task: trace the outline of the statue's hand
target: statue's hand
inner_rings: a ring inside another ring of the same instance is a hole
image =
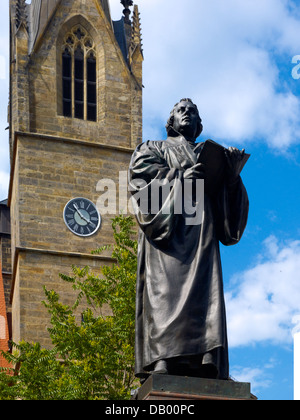
[[[240,162],[241,162],[245,153],[245,149],[244,148],[241,152],[239,149],[232,147],[228,148],[230,149],[225,150],[225,153],[227,161],[227,171],[228,181],[231,183],[236,181],[239,175]]]
[[[184,179],[205,179],[205,165],[200,163],[199,163],[187,169],[184,174]]]

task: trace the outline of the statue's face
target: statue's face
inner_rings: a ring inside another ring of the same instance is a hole
[[[199,116],[197,110],[194,105],[189,102],[183,101],[175,106],[174,113],[174,117],[173,128],[178,132],[182,134],[191,138],[195,138],[197,132],[199,120]]]

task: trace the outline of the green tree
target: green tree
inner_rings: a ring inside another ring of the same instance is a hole
[[[17,368],[18,374],[10,377],[4,369],[0,374],[0,399],[47,400],[51,399],[66,400],[82,400],[95,399],[116,400],[129,399],[131,390],[135,383],[134,370],[135,290],[137,263],[137,242],[134,238],[134,222],[132,217],[117,216],[112,222],[114,245],[100,248],[93,253],[100,254],[109,248],[115,263],[110,266],[102,266],[100,278],[92,274],[89,267],[81,268],[73,267],[73,276],[60,275],[62,279],[70,284],[77,293],[73,306],[64,305],[55,291],[44,288],[46,298],[43,303],[51,314],[51,326],[49,332],[53,346],[51,350],[42,348],[40,344],[23,342],[17,344],[13,343],[14,353],[4,353],[5,358]],[[76,308],[87,301],[87,308],[83,311],[81,323],[76,321]],[[104,307],[110,307],[110,316],[103,316]]]

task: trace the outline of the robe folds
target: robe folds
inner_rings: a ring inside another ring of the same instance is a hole
[[[214,364],[218,372],[218,379],[228,379],[229,373],[226,317],[219,241],[227,246],[237,244],[241,238],[247,223],[249,204],[247,193],[240,177],[231,185],[225,179],[222,188],[213,196],[204,194],[204,211],[202,223],[191,225],[187,223],[187,214],[174,211],[184,180],[184,172],[196,163],[204,143],[192,145],[183,137],[178,135],[163,141],[148,141],[138,146],[132,157],[129,170],[129,186],[136,209],[136,216],[139,226],[138,268],[137,279],[136,312],[136,341],[135,345],[136,359],[136,377],[143,377],[152,370],[158,360],[189,356],[201,356],[204,363]],[[151,202],[151,188],[154,180],[168,180],[171,184],[170,191],[160,199],[157,211],[152,215],[150,202],[148,213],[137,197],[142,191]],[[163,211],[167,204],[170,212]]]

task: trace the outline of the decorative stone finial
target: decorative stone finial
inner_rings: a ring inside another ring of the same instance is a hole
[[[125,23],[131,25],[130,16],[131,12],[129,8],[129,7],[133,5],[133,0],[121,0],[121,3],[124,7],[123,13],[125,18]]]
[[[25,0],[17,0],[16,5],[16,25],[17,29],[22,25],[20,24],[24,23],[26,28],[27,28],[27,20],[26,5]]]
[[[137,48],[139,47],[142,54],[143,54],[142,44],[141,27],[140,18],[140,14],[138,10],[138,6],[136,5],[135,4],[134,9],[132,23],[132,31],[130,47],[130,55],[132,56],[136,49]]]

